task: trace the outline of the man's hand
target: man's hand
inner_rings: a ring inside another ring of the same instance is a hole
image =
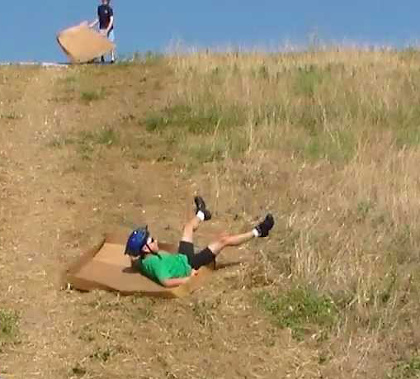
[[[191,277],[185,277],[183,278],[174,278],[168,279],[161,281],[161,284],[165,287],[170,288],[177,287],[186,283],[190,278]]]
[[[89,28],[94,28],[99,22],[99,21],[97,18],[96,20],[92,22],[89,24],[88,23]]]
[[[182,285],[186,283],[192,278],[198,275],[199,270],[192,269],[190,275],[190,276],[182,278],[175,278],[167,279],[161,282],[162,285],[169,288],[174,287],[178,287],[176,286]]]

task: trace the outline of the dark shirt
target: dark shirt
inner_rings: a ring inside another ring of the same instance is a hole
[[[98,8],[98,13],[99,25],[100,29],[107,29],[109,25],[111,18],[113,15],[113,9],[108,5],[100,5]],[[113,26],[112,25],[111,30],[113,30]]]

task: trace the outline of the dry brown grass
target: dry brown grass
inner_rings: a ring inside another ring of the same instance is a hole
[[[110,67],[85,67],[45,70],[8,67],[0,69],[0,226],[1,310],[6,315],[20,315],[14,323],[18,340],[0,341],[0,377],[86,378],[407,378],[419,376],[417,317],[420,282],[418,276],[420,236],[417,167],[419,159],[419,55],[415,52],[341,50],[320,52],[281,54],[180,54]],[[95,240],[110,225],[126,225],[147,221],[162,239],[177,239],[185,205],[195,191],[202,193],[214,209],[215,221],[199,234],[200,245],[222,229],[243,230],[269,210],[275,212],[278,224],[269,241],[255,241],[246,248],[225,253],[224,262],[243,262],[218,271],[211,285],[185,300],[168,302],[137,298],[124,298],[101,292],[86,294],[56,291],[56,272]]]
[[[168,97],[168,107],[176,112],[176,106],[187,106],[193,114],[207,108],[216,109],[212,132],[200,130],[201,150],[206,143],[212,147],[222,145],[224,153],[213,157],[220,160],[217,179],[213,184],[225,203],[240,201],[245,213],[253,215],[261,204],[276,211],[280,224],[270,250],[265,252],[270,263],[279,268],[278,275],[273,281],[288,286],[304,285],[335,296],[342,310],[342,319],[331,339],[331,343],[343,346],[355,339],[361,338],[357,349],[364,351],[352,374],[359,377],[369,366],[371,356],[386,354],[396,360],[407,354],[407,349],[394,342],[399,333],[412,333],[412,318],[415,313],[419,284],[417,272],[419,261],[419,184],[416,173],[419,157],[419,53],[409,51],[400,53],[382,51],[370,52],[344,50],[282,55],[196,53],[171,57],[170,62],[178,78],[178,90]],[[239,113],[234,123],[221,128],[224,118],[231,120],[232,108]],[[355,363],[348,352],[343,357],[351,365]],[[418,352],[415,348],[411,353],[415,358]]]

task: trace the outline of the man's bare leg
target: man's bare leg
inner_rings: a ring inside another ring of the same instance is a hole
[[[185,225],[183,230],[182,241],[189,242],[193,243],[193,233],[197,230],[199,226],[202,221],[206,221],[211,219],[211,215],[210,211],[206,208],[206,204],[202,198],[197,195],[194,200],[196,207],[196,213],[194,217]]]
[[[183,230],[182,241],[189,242],[193,243],[193,235],[195,231],[196,230],[197,230],[201,222],[201,219],[196,215],[185,225]]]
[[[272,215],[268,214],[264,220],[264,221],[259,224],[251,231],[246,233],[235,235],[231,235],[223,236],[216,241],[207,246],[216,257],[224,248],[231,246],[239,246],[249,241],[254,238],[259,237],[267,237],[270,231],[274,225],[274,220]]]
[[[208,247],[211,251],[216,256],[225,248],[231,246],[239,246],[249,241],[255,237],[254,233],[252,231],[247,233],[235,235],[230,235],[221,237],[221,238],[214,242],[210,243]]]

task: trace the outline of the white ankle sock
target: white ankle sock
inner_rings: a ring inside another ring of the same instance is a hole
[[[252,233],[253,233],[255,237],[259,237],[260,235],[260,234],[256,228],[255,227],[252,231]]]
[[[205,220],[205,216],[203,212],[202,211],[198,211],[196,215],[200,220],[200,221],[204,221]]]

